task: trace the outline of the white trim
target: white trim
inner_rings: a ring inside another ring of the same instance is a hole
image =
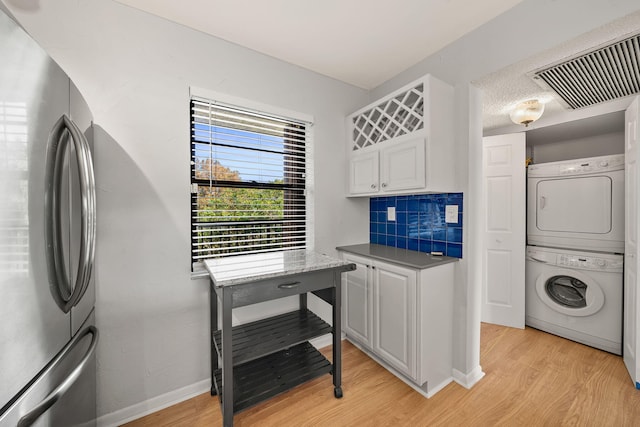
[[[479,380],[483,378],[485,374],[482,370],[481,366],[479,365],[469,373],[465,374],[453,368],[453,379],[454,381],[467,389],[471,389]]]
[[[190,98],[195,97],[204,98],[232,105],[265,113],[306,122],[312,127],[314,120],[312,115],[302,113],[247,99],[209,90],[207,89],[190,86],[189,91]]]
[[[211,390],[211,379],[206,379],[191,385],[186,386],[181,388],[130,406],[105,415],[100,416],[97,420],[97,427],[115,427],[142,417],[166,408],[173,405],[184,401]]]
[[[314,136],[314,131],[310,125],[307,129],[307,140],[305,146],[305,160],[306,174],[305,178],[306,182],[305,194],[306,210],[306,244],[307,250],[311,251],[315,250],[315,166],[314,151],[315,147]]]

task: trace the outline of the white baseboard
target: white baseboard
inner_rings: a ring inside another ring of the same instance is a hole
[[[433,396],[438,392],[444,388],[453,381],[453,377],[448,377],[450,378],[447,378],[439,384],[429,387],[429,389],[428,394],[427,392],[425,397],[430,398]]]
[[[479,365],[469,373],[465,374],[453,368],[453,378],[455,382],[468,389],[471,389],[479,380],[483,378],[485,374],[482,370],[481,366]]]
[[[97,420],[97,427],[115,427],[142,417],[186,400],[211,390],[211,380],[207,379],[199,382],[152,398],[140,403],[100,416]]]

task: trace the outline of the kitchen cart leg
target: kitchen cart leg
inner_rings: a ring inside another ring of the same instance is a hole
[[[222,291],[222,405],[223,427],[233,427],[234,404],[233,385],[232,337],[232,293],[230,289],[223,288]]]
[[[213,396],[217,394],[215,385],[214,374],[218,367],[218,355],[215,349],[213,338],[214,332],[218,330],[218,321],[217,317],[218,313],[217,307],[218,303],[217,295],[214,287],[213,282],[211,282],[209,291],[210,297],[210,330],[211,376],[211,395]]]
[[[333,373],[334,395],[337,398],[341,398],[343,394],[341,386],[341,277],[340,273],[334,272],[334,287],[332,288],[333,310],[333,344],[332,348],[333,364]]]
[[[306,310],[307,308],[307,293],[303,293],[299,294],[299,300],[300,302],[299,307],[300,305],[300,310]]]

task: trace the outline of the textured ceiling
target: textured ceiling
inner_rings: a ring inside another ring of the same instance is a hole
[[[561,113],[567,110],[559,103],[557,95],[553,92],[546,91],[536,84],[527,74],[537,70],[562,61],[610,43],[626,36],[638,33],[640,29],[640,11],[639,11],[563,43],[551,49],[536,55],[472,82],[483,91],[483,126],[485,130],[504,127],[512,124],[509,118],[509,111],[516,104],[527,99],[537,98],[545,101],[545,113],[542,117]]]

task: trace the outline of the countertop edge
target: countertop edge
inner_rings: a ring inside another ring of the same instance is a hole
[[[321,270],[330,270],[342,272],[354,270],[355,265],[346,261],[313,251],[300,250],[298,251],[290,251],[289,254],[305,254],[303,264],[292,263],[286,266],[281,270],[251,274],[245,276],[223,277],[216,277],[221,271],[215,271],[217,267],[211,265],[206,259],[204,263],[205,270],[208,274],[212,282],[214,287],[219,288],[248,284],[262,281],[315,272]],[[312,255],[311,264],[306,260],[309,255]],[[239,256],[235,260],[241,260],[243,256]],[[224,266],[221,273],[224,273]],[[267,260],[266,266],[269,265]]]
[[[413,251],[405,249],[400,249],[382,245],[370,244],[360,244],[335,247],[337,251],[348,252],[353,254],[399,265],[419,270],[427,269],[434,267],[459,261],[459,258],[444,256],[434,256],[423,252]],[[424,262],[418,263],[408,261],[403,255],[408,255],[412,257],[424,257]],[[384,250],[387,253],[383,255],[375,253],[376,249]]]

